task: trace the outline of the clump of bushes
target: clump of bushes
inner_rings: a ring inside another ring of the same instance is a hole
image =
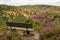
[[[41,40],[56,40],[58,39],[57,36],[60,35],[60,29],[58,27],[57,28],[49,28],[45,30],[42,30],[40,31],[40,38]],[[60,36],[59,37],[60,37]]]

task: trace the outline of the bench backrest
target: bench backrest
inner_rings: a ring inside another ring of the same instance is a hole
[[[6,22],[6,26],[15,27],[26,28],[32,28],[32,24],[22,23],[10,22]]]

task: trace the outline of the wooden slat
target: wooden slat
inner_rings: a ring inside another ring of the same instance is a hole
[[[26,28],[22,28],[16,27],[11,27],[11,29],[21,30],[22,31],[26,31]],[[28,31],[34,31],[34,29],[30,28],[28,28]],[[7,28],[10,29],[10,27]]]
[[[6,26],[15,27],[27,28],[32,28],[32,24],[23,23],[19,23],[11,22],[6,22]]]

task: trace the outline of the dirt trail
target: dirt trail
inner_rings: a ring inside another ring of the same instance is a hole
[[[39,40],[39,33],[36,33],[35,35],[29,38],[29,40]]]

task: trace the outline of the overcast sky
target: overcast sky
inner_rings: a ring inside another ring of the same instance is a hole
[[[60,6],[60,0],[0,0],[0,4],[4,4],[17,6],[24,5],[33,5],[40,4],[49,5],[53,5]]]

